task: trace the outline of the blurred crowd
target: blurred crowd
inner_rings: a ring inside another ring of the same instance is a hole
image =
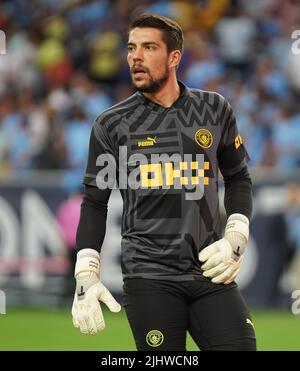
[[[292,38],[293,31],[300,30],[300,0],[229,0],[167,1],[129,0],[8,0],[2,2],[0,10],[0,29],[6,33],[6,55],[0,55],[0,173],[21,173],[34,169],[67,170],[68,181],[79,183],[86,163],[90,131],[94,119],[100,112],[133,93],[126,61],[127,47],[127,28],[131,18],[142,12],[151,12],[167,16],[178,21],[185,33],[185,51],[178,73],[180,80],[191,87],[216,91],[225,96],[234,108],[239,128],[248,149],[253,167],[273,167],[296,170],[300,165],[300,47],[297,54],[297,39]]]

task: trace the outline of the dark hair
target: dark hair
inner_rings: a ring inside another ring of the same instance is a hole
[[[183,33],[181,27],[174,21],[166,17],[158,15],[152,14],[142,14],[133,19],[129,27],[129,31],[137,27],[144,28],[153,28],[158,29],[162,31],[162,39],[166,45],[168,52],[174,51],[175,50],[179,50],[182,54],[183,50]]]

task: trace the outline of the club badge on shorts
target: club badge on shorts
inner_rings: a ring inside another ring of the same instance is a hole
[[[164,337],[161,331],[157,330],[152,330],[148,332],[146,336],[146,341],[148,345],[152,347],[156,347],[160,346],[163,342],[164,341]]]
[[[197,144],[203,148],[210,148],[213,142],[213,137],[210,131],[206,129],[200,129],[196,131],[195,136],[195,140]]]

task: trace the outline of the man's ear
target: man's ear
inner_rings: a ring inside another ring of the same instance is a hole
[[[181,52],[179,50],[175,50],[171,52],[169,56],[169,67],[172,68],[176,68],[180,62],[181,56]]]

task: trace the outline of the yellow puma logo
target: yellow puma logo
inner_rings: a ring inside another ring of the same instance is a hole
[[[156,140],[156,135],[154,138],[150,137],[146,137],[148,138],[144,141],[139,141],[138,143],[138,147],[143,147],[152,146],[156,144],[157,143]]]

